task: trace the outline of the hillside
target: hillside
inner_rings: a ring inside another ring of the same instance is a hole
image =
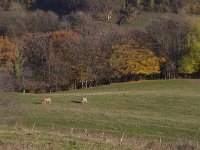
[[[200,132],[200,51],[200,0],[0,0],[0,150],[28,150],[99,149],[114,149],[175,150],[195,150],[199,148]],[[83,104],[80,99],[84,99],[87,103]]]
[[[164,81],[157,80],[153,81],[144,81],[125,83],[116,84],[89,89],[55,93],[49,94],[23,94],[17,93],[1,94],[0,99],[0,104],[1,110],[0,114],[1,118],[1,130],[6,129],[6,130],[15,128],[23,130],[27,129],[30,133],[34,125],[34,131],[40,131],[46,134],[51,132],[61,133],[66,132],[68,135],[73,127],[75,140],[78,136],[84,137],[84,130],[87,129],[88,135],[94,138],[88,138],[89,141],[96,137],[98,143],[100,135],[104,132],[106,137],[118,141],[124,131],[125,135],[125,140],[140,139],[145,143],[152,140],[158,141],[161,137],[163,142],[163,143],[185,141],[187,142],[191,140],[195,143],[200,139],[200,122],[199,118],[200,112],[199,108],[200,104],[199,98],[200,82],[199,80],[168,80]],[[51,105],[41,105],[40,102],[44,97],[49,97],[53,100]],[[88,97],[88,104],[81,104],[80,102],[82,97]],[[13,131],[22,134],[21,131]],[[116,146],[114,143],[110,143],[111,145]],[[52,131],[52,127],[55,129]]]

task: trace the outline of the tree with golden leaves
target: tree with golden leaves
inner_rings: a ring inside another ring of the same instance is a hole
[[[149,49],[135,49],[128,44],[125,44],[121,45],[117,45],[113,47],[114,52],[113,53],[111,58],[110,61],[111,66],[118,71],[121,76],[126,75],[132,74],[135,75],[144,75],[159,74],[160,72],[160,65],[163,61],[164,63],[164,58],[160,58],[154,55],[154,53]]]

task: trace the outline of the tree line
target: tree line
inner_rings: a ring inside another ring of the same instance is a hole
[[[198,17],[187,17],[174,14],[167,18],[160,18],[153,20],[142,30],[127,29],[125,26],[109,21],[109,17],[113,13],[100,9],[103,7],[107,10],[113,9],[117,12],[122,7],[112,6],[113,2],[107,5],[108,1],[105,4],[91,3],[90,7],[96,11],[105,11],[101,14],[107,13],[104,19],[96,12],[90,13],[82,7],[77,6],[82,11],[72,11],[70,14],[61,16],[52,11],[36,10],[27,10],[21,3],[25,4],[29,7],[38,1],[29,1],[21,0],[19,4],[4,0],[4,3],[0,3],[3,9],[1,10],[0,17],[0,84],[2,85],[0,91],[48,92],[62,90],[82,88],[87,88],[109,83],[145,79],[167,79],[176,78],[183,76],[199,77],[200,69],[200,25],[198,22]],[[127,1],[123,4],[120,0],[115,2],[121,6],[128,4],[136,5],[135,1]],[[140,1],[142,5],[146,1]],[[86,3],[80,0],[75,2],[82,2]],[[39,6],[35,4],[34,8]]]
[[[50,10],[55,12],[60,15],[66,14],[70,14],[71,12],[80,10],[89,12],[94,15],[99,15],[108,11],[113,11],[113,13],[119,13],[125,11],[133,11],[136,9],[147,11],[162,12],[173,12],[178,13],[183,9],[187,11],[188,13],[192,13],[199,14],[200,12],[200,5],[199,7],[200,1],[198,0],[106,0],[108,1],[100,0],[63,0],[59,1],[55,0],[1,0],[0,3],[1,10],[8,10],[10,6],[13,2],[17,2],[21,4],[24,7],[30,10],[40,9],[45,10]]]

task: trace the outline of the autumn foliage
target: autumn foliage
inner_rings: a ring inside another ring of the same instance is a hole
[[[53,0],[2,0],[0,4],[0,71],[2,78],[9,76],[7,80],[14,79],[12,83],[17,91],[34,92],[50,92],[69,89],[86,88],[117,82],[144,79],[169,79],[188,76],[199,78],[200,66],[200,23],[199,16],[193,16],[187,14],[200,14],[199,2],[184,0],[179,1],[175,0],[118,0],[67,0],[63,1]],[[149,16],[156,16],[151,19],[147,18],[143,18],[149,22],[139,20],[149,12]],[[137,23],[137,27],[131,25]]]
[[[5,67],[10,69],[16,58],[17,54],[17,47],[12,43],[11,43],[7,37],[3,38],[5,37],[0,37],[0,67]]]
[[[136,49],[132,48],[128,45],[116,45],[118,46],[114,46],[114,51],[110,61],[112,67],[118,70],[121,75],[135,74],[137,75],[139,74],[144,75],[159,74],[160,72],[160,66],[163,61],[164,63],[164,59],[162,58],[157,57],[151,50],[147,49]]]

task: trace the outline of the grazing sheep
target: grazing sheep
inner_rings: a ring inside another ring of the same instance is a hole
[[[44,98],[44,99],[41,104],[49,104],[47,103],[51,104],[51,98]]]
[[[87,103],[87,98],[83,97],[81,102],[83,103],[81,104]]]

